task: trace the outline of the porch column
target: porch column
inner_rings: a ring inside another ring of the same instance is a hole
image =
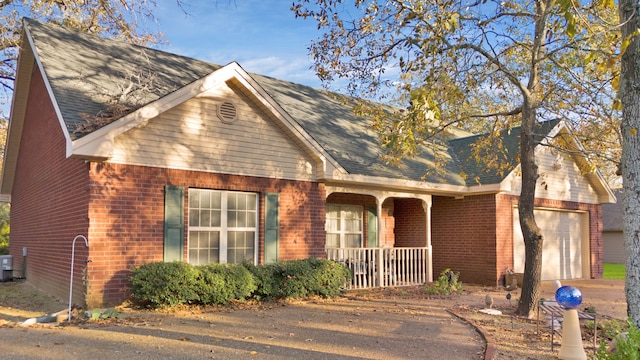
[[[382,208],[382,204],[385,198],[381,198],[376,195],[377,226],[377,230],[378,258],[377,256],[378,261],[377,268],[379,269],[383,269],[383,262],[382,239],[383,229]],[[382,287],[384,283],[384,275],[383,271],[377,271],[377,277],[378,277],[377,281],[380,287]]]
[[[433,282],[432,252],[431,237],[431,218],[432,196],[429,194],[428,198],[424,198],[422,203],[425,214],[426,220],[426,237],[427,259],[427,282]]]

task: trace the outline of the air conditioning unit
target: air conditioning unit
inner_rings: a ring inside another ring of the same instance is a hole
[[[0,255],[0,265],[1,269],[0,274],[0,281],[4,282],[13,278],[13,256],[11,255]]]

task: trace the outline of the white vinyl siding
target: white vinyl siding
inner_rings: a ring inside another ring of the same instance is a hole
[[[258,203],[258,197],[256,193],[251,193],[197,189],[189,189],[189,263],[196,265],[212,263],[240,263],[246,260],[256,264],[257,257]]]
[[[296,180],[312,180],[314,176],[314,167],[309,157],[289,139],[287,135],[243,96],[236,95],[229,87],[216,93],[191,99],[157,116],[141,126],[115,138],[113,156],[110,161],[117,163],[243,175]],[[230,124],[222,122],[217,115],[217,107],[225,101],[231,101],[236,106],[238,119]]]
[[[335,205],[326,205],[326,242],[325,246],[328,248],[357,248],[363,246],[363,206]]]
[[[600,203],[598,194],[592,185],[576,163],[568,154],[560,153],[548,147],[540,147],[536,152],[536,162],[540,168],[538,169],[540,176],[536,185],[536,197],[540,198],[587,203]],[[510,174],[503,182],[509,194],[519,195],[521,188],[521,178],[519,168]]]

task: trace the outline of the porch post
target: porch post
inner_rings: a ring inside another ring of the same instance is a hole
[[[428,194],[428,198],[423,198],[423,209],[425,213],[426,219],[426,237],[427,259],[427,282],[433,282],[432,254],[431,237],[431,218],[432,196]]]
[[[383,247],[382,242],[383,226],[382,207],[382,203],[384,200],[376,196],[377,226],[377,241],[378,247]]]
[[[377,273],[378,278],[377,280],[380,287],[385,287],[384,280],[385,276],[383,272],[384,267],[382,245],[383,222],[382,211],[382,204],[384,200],[376,196],[377,216],[377,235],[378,253],[377,251],[378,258],[378,262],[377,267],[379,270]]]

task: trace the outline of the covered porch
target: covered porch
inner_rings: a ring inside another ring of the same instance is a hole
[[[432,268],[431,231],[431,195],[423,194],[339,188],[328,188],[327,192],[326,211],[326,236],[325,249],[328,259],[340,262],[349,268],[353,276],[346,289],[355,289],[419,285],[433,281]]]

